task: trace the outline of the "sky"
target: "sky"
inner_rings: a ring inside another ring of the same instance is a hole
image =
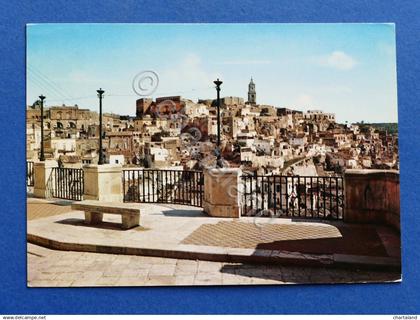
[[[27,26],[27,104],[33,104],[40,94],[46,95],[46,106],[61,105],[77,105],[81,108],[98,109],[97,89],[104,89],[103,111],[135,116],[136,99],[143,97],[155,97],[177,95],[194,100],[216,98],[216,92],[213,81],[218,78],[223,81],[221,88],[221,96],[238,96],[247,99],[248,84],[252,76],[256,86],[257,103],[290,108],[303,111],[318,110],[335,113],[338,122],[397,122],[397,93],[396,70],[395,26],[391,24],[32,24]]]

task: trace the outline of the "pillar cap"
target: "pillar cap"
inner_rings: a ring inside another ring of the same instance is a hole
[[[243,171],[239,168],[212,168],[205,170],[208,172],[216,175],[225,174],[241,174],[242,172]]]
[[[58,166],[58,162],[56,160],[50,159],[46,159],[48,160],[40,161],[34,161],[34,166],[41,166],[50,167],[54,167]]]
[[[83,166],[83,169],[88,170],[102,172],[109,172],[122,171],[122,165],[120,164],[104,164],[100,165],[96,164],[87,164]]]
[[[345,174],[357,174],[361,175],[376,174],[381,174],[385,173],[394,174],[399,174],[399,171],[397,170],[390,170],[372,169],[346,169],[345,172]]]

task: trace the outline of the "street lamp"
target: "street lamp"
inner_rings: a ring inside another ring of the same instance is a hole
[[[43,122],[44,116],[43,109],[44,101],[46,97],[41,94],[39,97],[40,98],[41,106],[41,147],[39,160],[41,161],[45,161],[44,146],[44,120]]]
[[[102,101],[103,95],[105,91],[101,88],[98,90],[97,91],[99,99],[99,155],[98,164],[100,165],[104,164],[103,154],[102,143]]]
[[[223,82],[218,79],[213,83],[216,85],[217,97],[217,146],[216,150],[217,162],[217,167],[222,169],[223,165],[221,157],[220,136],[220,89],[221,91],[220,86]]]

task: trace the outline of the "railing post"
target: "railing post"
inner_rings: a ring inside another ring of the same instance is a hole
[[[241,214],[241,205],[242,187],[241,178],[242,171],[237,168],[213,168],[204,171],[204,195],[203,208],[206,213],[211,216],[224,217],[239,218]]]
[[[102,165],[90,164],[83,167],[84,173],[84,193],[83,198],[86,200],[97,200],[107,202],[123,202],[122,185],[122,165],[116,164],[104,164]]]
[[[48,194],[48,181],[51,175],[52,168],[57,167],[57,161],[53,160],[46,160],[44,161],[38,161],[34,163],[34,196],[38,198],[47,198]]]

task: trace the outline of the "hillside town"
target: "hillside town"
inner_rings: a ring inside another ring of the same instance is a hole
[[[243,170],[263,175],[286,174],[320,176],[340,174],[346,169],[399,169],[398,146],[398,131],[363,123],[341,124],[336,122],[335,114],[316,110],[301,111],[288,108],[257,103],[256,84],[250,79],[247,99],[229,96],[221,98],[221,151],[224,162],[230,167],[239,167]],[[164,168],[178,168],[202,170],[204,166],[214,163],[217,132],[217,111],[215,99],[201,99],[194,101],[177,96],[153,98],[141,98],[136,101],[136,116],[127,116],[103,112],[103,149],[106,163],[121,164],[125,167]],[[64,105],[44,107],[44,147],[46,159],[56,159],[61,167],[80,167],[84,164],[97,163],[99,146],[99,116],[97,111]],[[41,141],[41,130],[40,126],[41,112],[39,100],[26,108],[27,160],[38,160]]]

